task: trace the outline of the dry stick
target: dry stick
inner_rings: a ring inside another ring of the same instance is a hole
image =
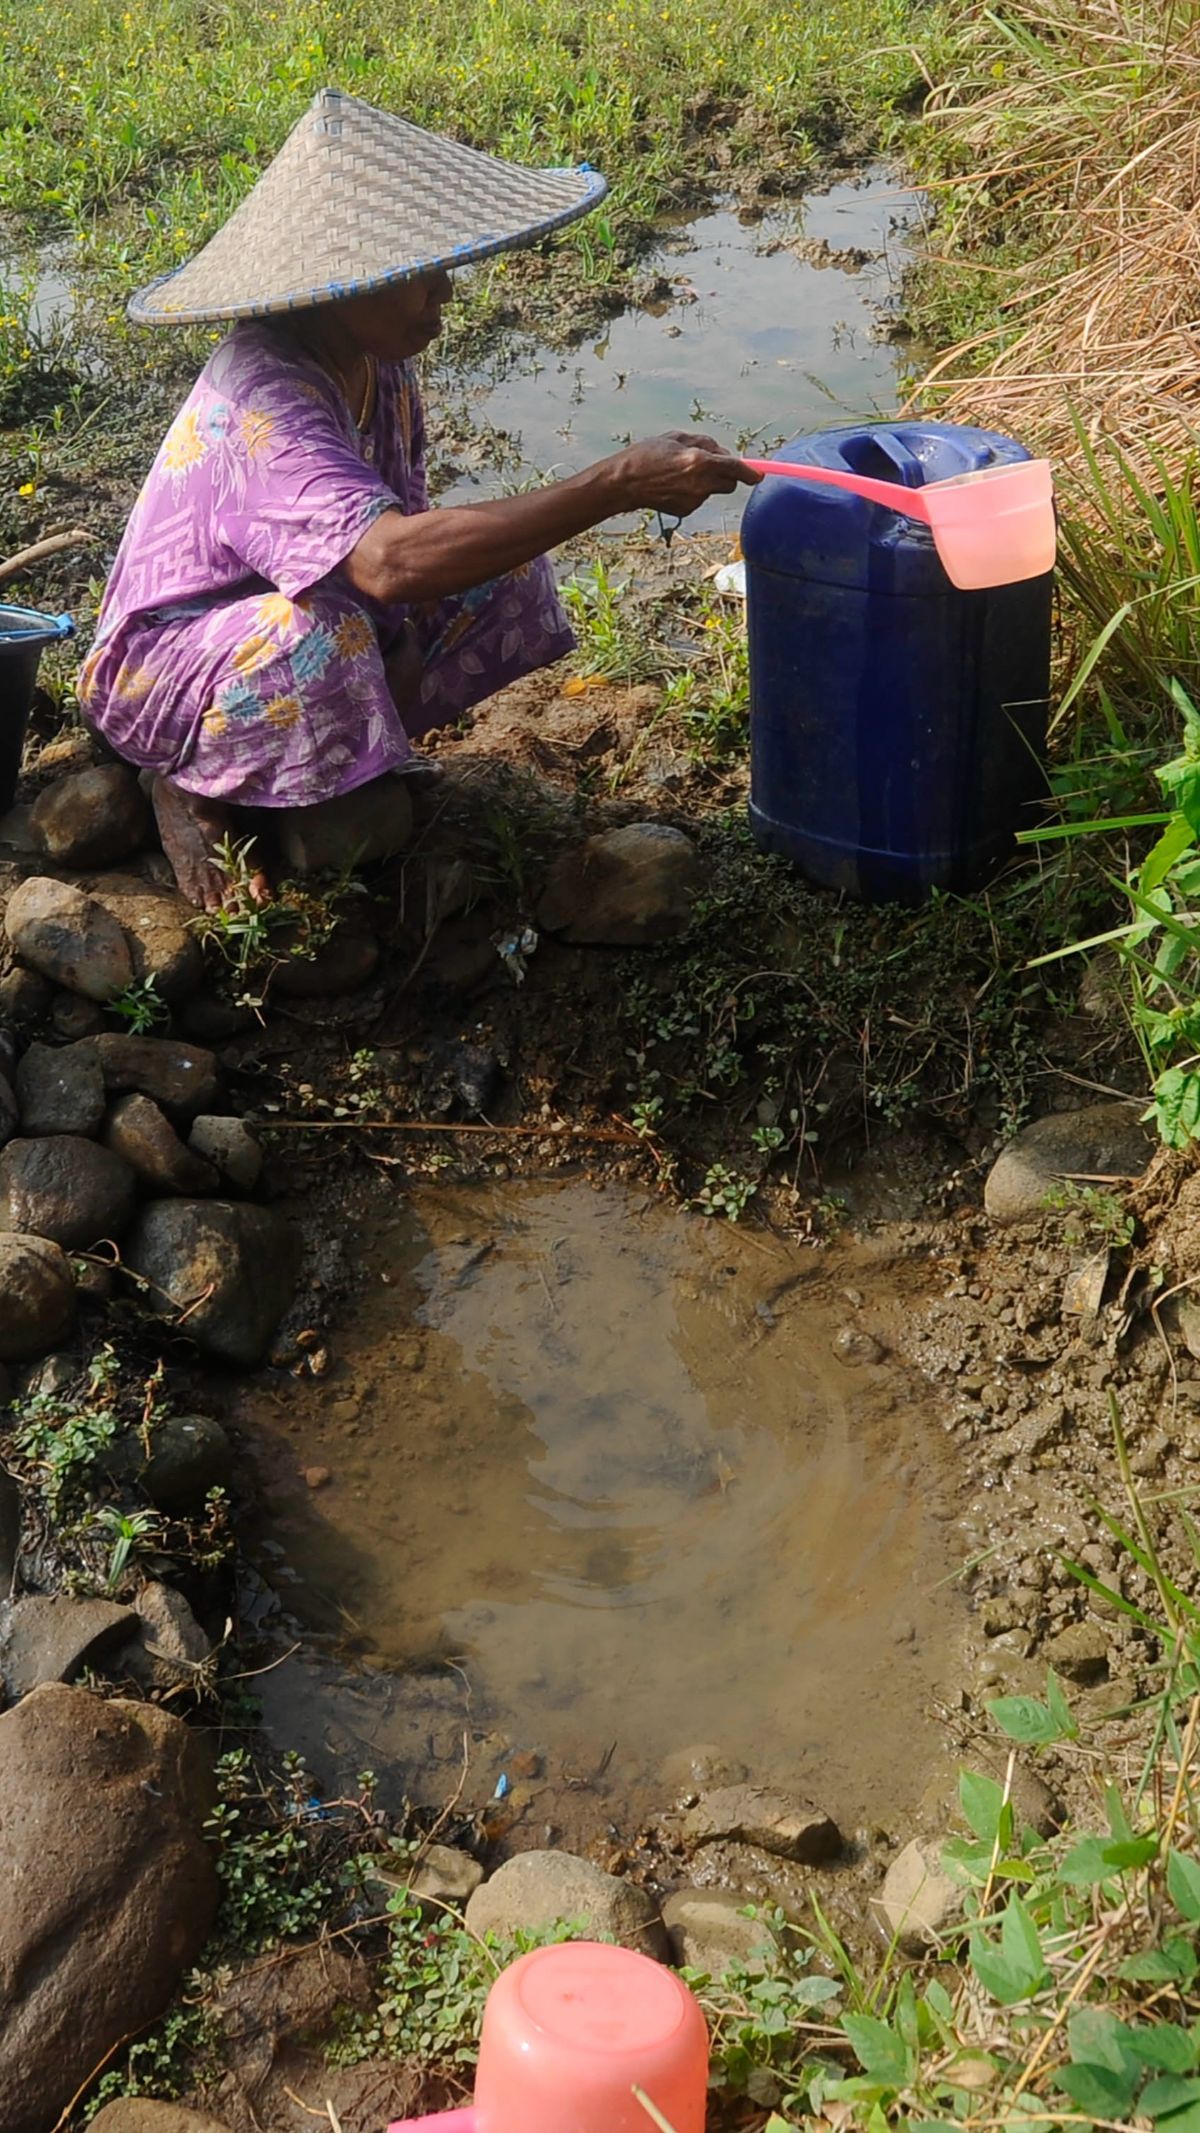
[[[578,1138],[590,1141],[610,1141],[632,1146],[644,1145],[644,1139],[629,1129],[567,1125],[557,1132],[552,1125],[490,1125],[485,1123],[409,1121],[394,1122],[359,1120],[300,1121],[263,1118],[257,1121],[264,1131],[287,1130],[310,1131],[383,1131],[399,1133],[489,1134],[495,1136],[524,1136],[561,1139]]]
[[[92,544],[96,537],[83,528],[72,528],[59,531],[0,561],[0,581],[16,575],[28,567],[81,544]]]

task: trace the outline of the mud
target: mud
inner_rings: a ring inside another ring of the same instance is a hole
[[[710,1743],[723,1765],[830,1800],[846,1828],[911,1815],[939,1753],[932,1711],[961,1672],[963,1609],[948,1585],[963,1553],[953,1526],[953,1472],[916,1380],[892,1359],[892,1319],[909,1308],[877,1274],[878,1253],[849,1245],[828,1254],[688,1216],[625,1187],[576,1181],[420,1193],[364,1250],[359,1296],[341,1320],[331,1372],[272,1397],[249,1391],[239,1410],[262,1474],[257,1538],[283,1550],[283,1569],[260,1549],[260,1567],[321,1652],[264,1676],[262,1692],[270,1730],[302,1747],[326,1783],[346,1782],[365,1755],[411,1795],[437,1803],[455,1787],[467,1745],[466,1805],[480,1811],[500,1785],[509,1844],[543,1843],[546,1821],[594,1838],[608,1822],[629,1829],[667,1798],[663,1766],[694,1742]]]

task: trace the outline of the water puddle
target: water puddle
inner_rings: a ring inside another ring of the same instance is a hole
[[[844,1362],[838,1348],[867,1324],[886,1334],[886,1307],[840,1294],[856,1265],[675,1212],[626,1190],[576,1183],[425,1193],[366,1248],[367,1287],[343,1320],[330,1375],[275,1395],[247,1394],[240,1416],[260,1464],[264,1515],[256,1546],[263,1573],[305,1635],[305,1648],[256,1682],[270,1730],[303,1750],[327,1783],[369,1764],[417,1797],[446,1798],[467,1756],[466,1800],[482,1805],[504,1775],[519,1841],[543,1842],[546,1823],[578,1833],[665,1804],[661,1771],[671,1757],[701,1741],[757,1778],[817,1792],[847,1827],[912,1807],[927,1783],[939,1738],[931,1707],[956,1678],[960,1615],[947,1579],[957,1560],[940,1430],[926,1421],[913,1388],[886,1360]]]
[[[835,423],[882,418],[894,410],[901,357],[882,335],[920,218],[920,200],[880,167],[805,200],[803,210],[745,225],[728,210],[706,216],[671,236],[649,267],[661,280],[662,300],[618,316],[596,339],[566,353],[545,347],[500,353],[482,372],[464,381],[444,367],[432,370],[431,394],[452,434],[442,443],[452,480],[442,495],[458,502],[495,490],[497,470],[510,482],[553,468],[566,473],[608,453],[629,438],[674,428],[705,428],[747,449]],[[696,527],[736,523],[741,507],[718,499],[689,523]]]

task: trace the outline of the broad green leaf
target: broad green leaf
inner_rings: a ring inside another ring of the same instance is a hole
[[[1057,2085],[1084,2111],[1092,2117],[1106,2119],[1124,2119],[1129,2112],[1138,2083],[1138,2069],[1121,2074],[1106,2065],[1084,2062],[1070,2064],[1059,2069],[1054,2077]]]
[[[1200,1863],[1173,1848],[1169,1852],[1166,1877],[1168,1893],[1182,1917],[1190,1923],[1200,1923]]]
[[[1178,1984],[1187,1989],[1200,1973],[1200,1961],[1190,1940],[1181,1935],[1172,1935],[1156,1950],[1150,1950],[1127,1959],[1119,1966],[1118,1976],[1136,1982]]]
[[[1200,2106],[1200,2079],[1188,2079],[1169,2072],[1153,2080],[1147,2085],[1139,2099],[1139,2112],[1156,2119],[1169,2118],[1173,2121],[1173,2114],[1190,2106]]]
[[[1000,1826],[1002,1810],[1006,1804],[1003,1787],[994,1779],[983,1774],[961,1771],[959,1779],[959,1797],[964,1817],[976,1837],[989,1848],[995,1845]]]
[[[1047,1706],[1030,1695],[993,1698],[987,1706],[989,1714],[1004,1733],[1013,1740],[1025,1745],[1048,1744],[1059,1739],[1059,1730]]]
[[[1129,2048],[1144,2064],[1156,2066],[1175,2074],[1187,2073],[1196,2067],[1200,2053],[1195,2035],[1174,2024],[1162,2022],[1129,2031]]]
[[[808,2006],[816,2006],[826,2004],[839,1996],[843,1988],[840,1980],[822,1976],[811,1976],[797,1979],[788,1988],[789,1998],[792,2003]]]
[[[1182,812],[1175,816],[1160,836],[1143,862],[1139,874],[1139,885],[1144,893],[1158,886],[1168,875],[1176,863],[1195,842],[1195,833],[1187,815]],[[1187,791],[1193,803],[1200,802],[1200,779],[1194,770]]]
[[[1105,2008],[1084,2006],[1071,2015],[1068,2025],[1068,2040],[1072,2059],[1077,2062],[1105,2066],[1119,2073],[1136,2073],[1136,2068],[1130,2063],[1129,2032],[1126,2025]]]
[[[1074,1718],[1057,1675],[1051,1667],[1048,1671],[1046,1694],[1047,1707],[1058,1728],[1060,1737],[1067,1739],[1078,1738],[1078,1726]]]
[[[901,2038],[891,2026],[875,2017],[866,2015],[846,2014],[842,2020],[842,2026],[863,2069],[870,2079],[895,2089],[903,2087],[909,2076],[909,2054]]]
[[[1033,1918],[1019,1896],[1015,1895],[1010,1898],[1004,1912],[1001,1927],[1001,1947],[1011,1960],[1025,1963],[1031,1976],[1039,1979],[1045,1976],[1045,1965],[1040,1938]]]

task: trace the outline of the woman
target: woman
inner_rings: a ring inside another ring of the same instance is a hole
[[[228,887],[216,850],[228,836],[254,835],[257,854],[271,824],[314,825],[349,793],[372,790],[376,828],[361,856],[378,856],[394,788],[377,784],[412,766],[412,743],[512,680],[560,657],[573,644],[544,552],[620,512],[645,508],[680,515],[756,476],[709,438],[675,434],[635,445],[540,491],[463,507],[427,509],[422,418],[412,361],[435,340],[452,287],[450,267],[537,240],[603,198],[604,183],[591,171],[528,173],[439,138],[333,91],[322,92],[238,211],[195,260],[133,298],[130,315],[145,323],[239,320],[212,356],[161,447],[122,539],[79,690],[86,715],[120,756],[149,774],[162,841],[184,894],[213,909]]]

